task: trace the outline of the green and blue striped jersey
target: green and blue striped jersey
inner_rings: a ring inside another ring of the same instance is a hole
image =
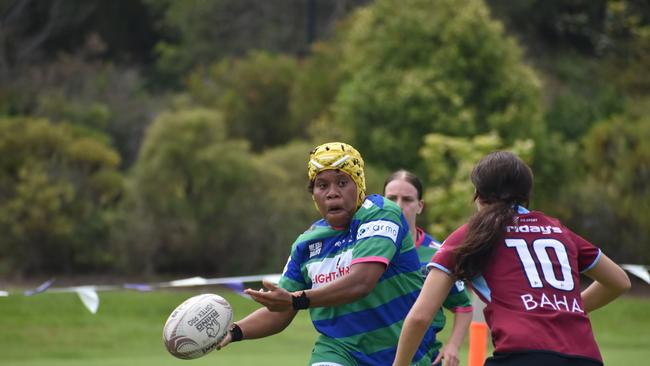
[[[331,342],[355,360],[358,365],[390,365],[393,361],[402,324],[405,317],[419,294],[423,281],[419,259],[405,219],[398,205],[378,195],[372,195],[367,198],[354,216],[349,228],[342,230],[333,229],[323,220],[317,221],[294,242],[289,260],[279,284],[290,292],[321,287],[347,274],[353,264],[365,262],[380,262],[386,264],[386,270],[370,294],[353,302],[339,306],[310,308],[312,323],[321,335],[321,341]],[[427,333],[413,362],[429,362],[435,340],[435,330],[432,326]]]

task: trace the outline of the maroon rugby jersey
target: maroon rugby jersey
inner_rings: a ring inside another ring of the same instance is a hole
[[[519,208],[516,224],[508,227],[504,239],[495,247],[494,255],[481,276],[472,280],[472,286],[487,305],[484,311],[486,321],[491,330],[495,352],[507,352],[533,350],[541,350],[594,359],[603,362],[594,338],[590,322],[585,312],[580,294],[580,273],[592,268],[597,262],[601,254],[599,249],[564,226],[557,219],[546,216],[541,212]],[[452,249],[461,244],[468,228],[464,224],[448,237],[429,265],[449,273],[454,268]]]

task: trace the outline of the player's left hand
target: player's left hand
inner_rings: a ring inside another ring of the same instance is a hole
[[[447,344],[439,351],[438,355],[434,361],[433,361],[432,365],[436,365],[442,361],[441,365],[448,366],[459,366],[459,348],[449,344]]]
[[[224,337],[217,345],[216,349],[219,350],[220,350],[230,344],[232,340],[232,337],[230,331],[228,331]]]
[[[279,312],[291,310],[293,309],[292,295],[284,289],[276,286],[275,284],[267,280],[263,280],[263,285],[267,290],[262,289],[258,290],[247,289],[243,291],[257,302],[263,305],[273,312]]]

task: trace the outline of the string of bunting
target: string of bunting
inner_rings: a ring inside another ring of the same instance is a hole
[[[275,283],[279,282],[281,274],[263,274],[257,275],[231,277],[213,278],[193,277],[165,282],[151,283],[126,283],[122,285],[89,285],[55,288],[50,286],[56,281],[53,279],[46,281],[34,289],[27,290],[23,292],[23,296],[32,296],[47,291],[51,293],[76,293],[85,307],[94,315],[98,310],[100,301],[97,292],[120,290],[126,289],[145,292],[158,289],[216,285],[222,285],[245,297],[249,297],[243,293],[244,287],[244,283],[253,282],[259,282],[263,280],[268,280]],[[650,266],[646,265],[626,264],[622,264],[621,267],[632,275],[634,275],[650,285]],[[10,295],[8,291],[0,290],[0,297],[5,297]]]
[[[258,275],[231,277],[213,278],[194,277],[166,282],[150,283],[126,283],[122,285],[89,285],[65,287],[51,287],[55,280],[54,278],[46,281],[34,289],[27,290],[23,292],[23,296],[31,296],[45,292],[54,293],[76,293],[85,307],[94,315],[98,310],[100,301],[98,293],[96,292],[121,290],[126,289],[144,292],[153,291],[157,289],[201,286],[218,285],[222,285],[245,297],[249,297],[243,293],[244,287],[244,283],[251,282],[259,282],[263,280],[268,280],[275,283],[279,282],[281,274],[262,274]],[[6,291],[0,291],[0,295],[5,297],[11,295]]]

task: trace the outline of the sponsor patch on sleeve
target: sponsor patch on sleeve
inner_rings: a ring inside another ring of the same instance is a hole
[[[395,223],[390,221],[384,220],[376,220],[378,221],[373,221],[360,225],[357,231],[356,239],[358,240],[376,236],[380,236],[389,238],[395,243],[397,242],[397,238],[399,231],[399,226]]]
[[[373,206],[373,202],[369,199],[366,199],[362,205],[365,209],[368,209]]]
[[[465,288],[464,282],[460,280],[458,281],[456,281],[455,284],[456,289],[458,292],[462,292]]]

